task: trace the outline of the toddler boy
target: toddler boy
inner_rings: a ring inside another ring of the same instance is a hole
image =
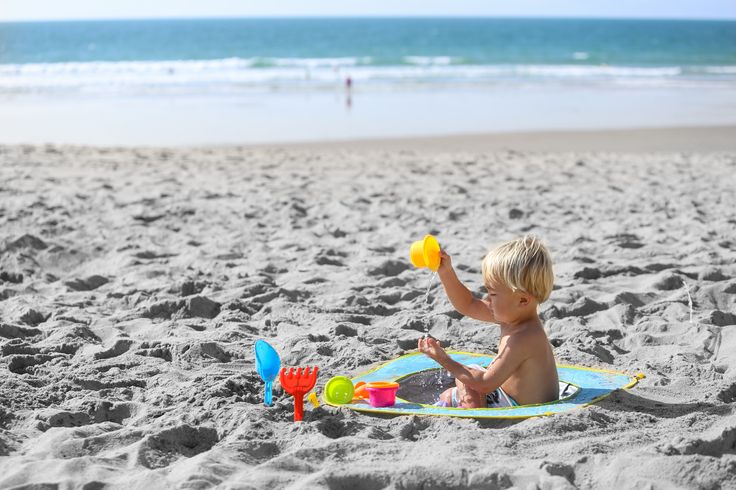
[[[438,273],[448,298],[459,313],[475,319],[500,325],[501,335],[497,355],[492,363],[485,369],[477,365],[467,366],[452,360],[436,339],[430,337],[419,339],[419,350],[436,361],[456,378],[456,386],[442,393],[438,404],[462,408],[501,407],[545,403],[559,399],[559,387],[556,365],[552,349],[537,312],[538,305],[547,299],[552,291],[554,278],[551,258],[545,246],[537,238],[526,236],[502,244],[491,250],[482,261],[483,280],[488,293],[484,299],[478,299],[459,280],[452,266],[451,257],[441,250],[441,261]]]

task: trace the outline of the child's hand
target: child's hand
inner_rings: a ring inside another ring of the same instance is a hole
[[[432,337],[429,336],[420,338],[418,342],[418,347],[419,351],[423,353],[429,357],[437,361],[442,358],[447,356],[444,350],[441,346],[439,341]]]
[[[452,270],[452,260],[450,255],[444,250],[440,250],[440,257],[441,259],[438,271],[440,273]]]

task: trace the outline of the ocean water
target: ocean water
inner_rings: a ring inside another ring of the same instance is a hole
[[[590,20],[540,19],[399,19],[371,18],[363,19],[229,19],[0,23],[0,94],[67,92],[94,94],[168,93],[223,94],[252,92],[323,91],[341,89],[349,76],[356,91],[386,91],[418,88],[562,85],[624,87],[734,86],[736,82],[736,22],[700,21]]]
[[[351,139],[559,129],[593,129],[736,124],[736,22],[526,19],[237,19],[8,23],[0,26],[0,143],[152,144],[232,144]]]

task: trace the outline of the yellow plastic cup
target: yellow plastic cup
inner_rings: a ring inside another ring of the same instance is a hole
[[[416,267],[421,268],[426,267],[433,271],[437,271],[439,267],[441,259],[440,254],[440,246],[436,238],[431,235],[426,235],[423,240],[413,242],[410,248],[410,259],[412,264]]]

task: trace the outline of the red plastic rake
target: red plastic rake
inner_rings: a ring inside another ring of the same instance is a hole
[[[289,368],[288,373],[286,368],[282,368],[279,374],[279,379],[283,389],[294,397],[294,421],[301,421],[303,417],[303,396],[312,389],[316,382],[319,367],[315,366],[310,369],[309,367],[305,368]]]

